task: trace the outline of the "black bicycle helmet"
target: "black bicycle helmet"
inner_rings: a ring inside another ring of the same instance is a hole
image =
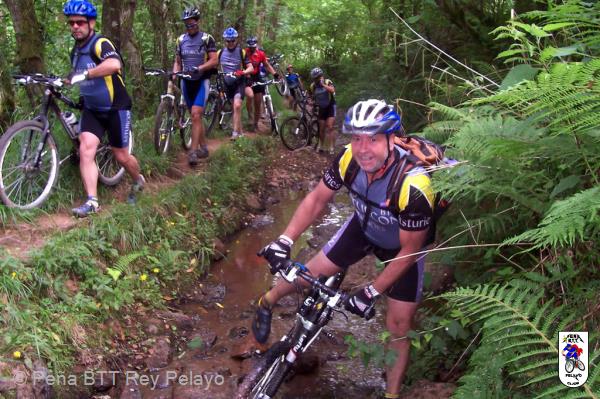
[[[198,19],[200,18],[200,12],[198,8],[196,7],[190,7],[185,9],[182,13],[181,21],[191,18]]]
[[[310,75],[311,79],[316,79],[320,77],[324,74],[322,69],[320,67],[316,67],[311,70]]]
[[[258,41],[256,36],[251,36],[247,39],[246,43],[247,42],[248,47],[254,48],[258,46],[257,45]]]

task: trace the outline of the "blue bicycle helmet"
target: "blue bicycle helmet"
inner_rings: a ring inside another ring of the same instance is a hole
[[[76,15],[83,16],[89,19],[97,19],[97,12],[96,8],[93,4],[86,0],[68,0],[64,5],[63,9],[63,13],[66,17]]]
[[[372,135],[380,133],[389,135],[401,130],[402,126],[401,121],[401,116],[394,110],[392,106],[387,104],[383,101],[374,99],[364,101],[360,101],[350,108],[345,117],[342,130],[344,134],[355,134]]]
[[[258,41],[256,36],[251,36],[247,39],[246,43],[247,42],[248,47],[254,48],[258,46],[257,45]]]
[[[228,27],[223,33],[223,38],[226,40],[232,40],[237,38],[238,36],[238,32],[232,27]]]
[[[191,8],[186,8],[182,13],[181,19],[182,21],[188,19],[193,18],[197,20],[200,18],[200,12],[198,8],[194,7],[189,7]]]

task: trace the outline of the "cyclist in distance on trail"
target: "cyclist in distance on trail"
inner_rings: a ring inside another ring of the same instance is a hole
[[[296,95],[296,91],[303,92],[304,88],[300,75],[293,70],[293,65],[288,63],[286,70],[287,71],[286,75],[286,79],[289,90],[289,99],[292,104],[296,99],[301,97]]]
[[[217,52],[215,40],[210,34],[200,31],[199,25],[200,12],[196,7],[184,9],[181,18],[186,28],[186,33],[178,37],[176,47],[176,52],[173,72],[189,71],[192,77],[182,79],[182,92],[191,115],[192,127],[192,139],[187,162],[192,166],[196,166],[200,158],[205,158],[209,155],[202,118],[204,109],[209,93],[211,73],[217,65]]]
[[[218,60],[219,70],[229,75],[224,76],[225,89],[228,99],[232,101],[233,107],[233,130],[230,139],[234,140],[242,135],[241,112],[242,104],[246,87],[245,78],[255,70],[246,53],[238,43],[238,33],[233,27],[229,27],[223,32],[223,36],[226,46],[218,52]]]
[[[414,255],[431,241],[434,233],[433,212],[434,194],[429,176],[423,168],[412,164],[407,152],[394,145],[394,136],[402,133],[401,118],[391,106],[380,100],[359,101],[347,111],[342,132],[351,136],[351,142],[336,157],[315,189],[307,195],[298,207],[282,235],[262,249],[260,254],[266,258],[273,273],[284,266],[289,258],[293,243],[319,216],[337,191],[344,186],[348,187],[355,212],[325,245],[306,265],[314,276],[330,276],[347,268],[371,253],[388,264],[374,280],[364,287],[353,292],[345,305],[347,310],[362,317],[372,317],[374,304],[383,296],[387,297],[386,326],[394,338],[405,337],[411,326],[422,292],[424,257]],[[293,285],[281,280],[260,298],[252,326],[253,335],[259,343],[265,343],[269,338],[273,306],[283,297],[296,291]],[[389,347],[398,354],[395,363],[387,369],[386,398],[398,398],[409,359],[410,343],[409,339],[392,339]]]
[[[136,158],[128,152],[132,102],[126,90],[122,73],[122,59],[111,41],[94,31],[97,15],[97,9],[88,0],[68,0],[63,8],[75,45],[71,52],[72,71],[68,77],[69,84],[80,84],[80,95],[83,100],[83,109],[81,114],[79,143],[80,171],[87,199],[84,204],[71,210],[75,216],[84,217],[99,210],[97,194],[98,170],[95,160],[96,151],[106,130],[115,159],[125,168],[134,181],[127,202],[135,203],[137,193],[143,189],[145,181]]]
[[[318,113],[317,117],[319,126],[319,133],[320,137],[318,149],[320,153],[328,152],[334,155],[335,135],[335,131],[333,127],[335,121],[336,111],[335,88],[332,81],[324,77],[323,69],[316,67],[311,70],[310,75],[312,82],[308,90],[313,99],[314,104],[318,107]]]
[[[257,132],[259,119],[260,119],[262,102],[265,91],[265,86],[256,86],[252,87],[253,84],[259,82],[263,82],[263,78],[260,73],[262,65],[267,71],[273,75],[275,80],[280,79],[279,75],[270,64],[266,56],[265,52],[258,48],[258,42],[256,36],[252,36],[247,39],[247,46],[246,53],[253,66],[253,72],[248,75],[247,82],[247,86],[245,90],[247,110],[249,118],[253,118],[253,130]],[[251,112],[254,107],[254,113]]]

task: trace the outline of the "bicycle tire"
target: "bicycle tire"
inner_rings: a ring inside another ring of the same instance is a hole
[[[310,137],[309,135],[308,128],[304,122],[298,116],[293,116],[286,119],[282,124],[280,130],[280,136],[283,143],[289,150],[295,150],[308,145]]]
[[[99,174],[99,181],[103,184],[109,186],[115,186],[121,181],[125,173],[125,169],[115,159],[106,134],[103,140],[98,147],[95,158]],[[133,146],[133,135],[130,129],[129,134],[128,154],[132,154]]]
[[[566,361],[565,368],[566,372],[569,373],[573,372],[573,371],[575,367],[575,361],[571,360],[573,359],[569,359]]]
[[[229,99],[221,104],[219,112],[219,128],[224,131],[227,130],[231,130],[233,127],[232,123],[233,111],[233,105]]]
[[[215,93],[210,93],[207,100],[204,110],[203,117],[206,124],[205,127],[205,135],[208,137],[212,130],[216,122],[219,109],[218,104],[218,95]]]
[[[174,129],[173,108],[172,103],[168,100],[164,100],[160,102],[156,112],[154,128],[153,132],[155,149],[158,155],[162,155],[168,151],[171,135]]]
[[[289,351],[291,347],[290,343],[286,341],[280,341],[276,343],[260,358],[253,371],[246,376],[240,385],[236,394],[236,398],[258,399],[265,394],[269,397],[273,397],[281,385],[291,369],[291,365],[285,361],[285,356]]]
[[[265,100],[267,113],[271,124],[271,133],[274,135],[279,135],[279,128],[276,120],[275,113],[272,100],[268,97]]]
[[[310,122],[310,134],[309,143],[306,145],[312,145],[314,149],[317,149],[319,142],[320,138],[319,131],[319,124],[317,120],[314,120]]]
[[[188,110],[187,106],[183,104],[179,104],[179,130],[182,146],[185,151],[188,151],[191,147],[191,130],[192,132],[191,125],[191,117]]]
[[[278,67],[277,71],[280,77],[282,77],[276,84],[276,89],[280,96],[285,96],[289,91],[287,83],[287,80],[282,76],[285,76]]]
[[[47,151],[42,152],[41,169],[31,165],[35,158],[35,150],[44,136],[43,125],[37,121],[30,120],[17,122],[6,130],[0,139],[0,198],[6,206],[22,209],[30,209],[38,207],[47,199],[56,181],[58,175],[59,163],[57,147],[53,136],[49,132],[45,147]],[[26,198],[22,200],[18,199],[22,193],[27,193]],[[26,191],[22,191],[22,183],[28,184]],[[16,161],[17,165],[13,166],[7,165],[11,161]],[[24,154],[26,159],[20,160]],[[18,140],[24,140],[19,145]],[[11,149],[16,149],[14,155]],[[22,177],[18,176],[20,170],[21,172]],[[33,193],[32,189],[37,189]]]

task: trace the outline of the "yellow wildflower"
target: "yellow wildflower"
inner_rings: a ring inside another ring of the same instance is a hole
[[[148,277],[147,274],[142,274],[140,277],[140,279],[142,282],[147,280]]]
[[[161,270],[157,267],[156,267],[152,269],[152,272],[156,274],[158,274],[160,271]]]
[[[19,359],[23,356],[22,355],[20,351],[14,351],[13,354],[13,358],[18,359]]]

